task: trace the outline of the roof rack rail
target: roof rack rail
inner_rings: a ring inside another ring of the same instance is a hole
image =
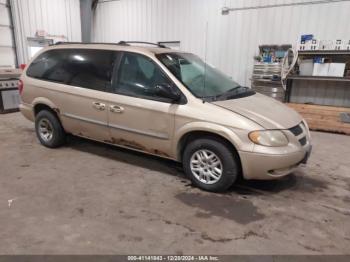
[[[120,45],[124,45],[137,44],[145,44],[152,45],[162,48],[169,48],[164,45],[157,43],[148,42],[140,41],[121,41],[117,43]]]
[[[68,44],[66,45],[73,44],[96,44],[113,45],[119,45],[130,46],[130,44],[144,44],[153,45],[162,48],[168,48],[168,47],[162,44],[149,42],[137,41],[121,41],[117,43],[113,43],[95,42],[87,42],[89,43],[83,42],[68,42],[60,41],[50,45],[63,45]]]
[[[57,45],[72,44],[98,44],[113,45],[119,45],[116,43],[111,43],[95,42],[66,42],[61,41],[57,42],[54,44],[51,45]]]

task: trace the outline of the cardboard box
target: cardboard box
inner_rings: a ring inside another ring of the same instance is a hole
[[[313,69],[313,76],[328,76],[329,69],[330,65],[330,63],[315,63]]]
[[[313,59],[304,59],[306,60],[302,60],[299,66],[299,75],[304,76],[311,76],[313,75],[314,63]]]
[[[321,40],[319,45],[319,49],[322,50],[334,50],[335,48],[335,42],[331,40]]]
[[[319,40],[314,39],[312,40],[311,41],[310,46],[310,50],[319,50],[319,46],[320,42]]]
[[[298,49],[302,51],[306,51],[307,49],[307,51],[312,50],[312,43],[313,39],[312,41],[310,40],[306,41],[301,41],[299,45],[299,48]]]
[[[350,51],[350,40],[348,40],[345,46],[345,49],[349,51]]]
[[[337,50],[344,50],[345,48],[345,42],[347,41],[343,40],[335,40],[334,43],[334,49]]]
[[[345,67],[346,64],[344,63],[330,63],[328,72],[328,76],[333,77],[344,77]]]

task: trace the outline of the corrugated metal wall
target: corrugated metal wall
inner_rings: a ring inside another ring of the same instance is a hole
[[[234,11],[225,16],[221,14],[222,7],[226,6],[234,8],[303,2],[307,0],[289,0],[132,0],[106,1],[100,0],[95,13],[94,26],[94,41],[115,42],[122,40],[164,41],[181,40],[181,49],[195,53],[203,57],[207,56],[207,61],[223,70],[241,84],[250,86],[250,80],[253,64],[253,56],[258,53],[258,45],[263,44],[296,44],[301,34],[312,33],[319,39],[350,39],[349,17],[350,13],[350,2],[337,2],[324,4],[267,8]]]
[[[11,0],[12,9],[13,11],[14,21],[19,63],[26,63],[28,59],[27,37],[34,37],[37,30],[45,30],[48,34],[55,35],[62,35],[66,36],[68,41],[81,41],[80,9],[79,0]]]
[[[349,82],[322,81],[306,81],[294,80],[291,96],[291,102],[296,103],[308,103],[320,105],[324,105],[346,107],[350,107],[350,86]]]
[[[15,58],[15,54],[13,46],[14,46],[12,32],[11,22],[9,8],[7,5],[7,1],[5,0],[0,0],[0,67],[15,67],[16,62]]]

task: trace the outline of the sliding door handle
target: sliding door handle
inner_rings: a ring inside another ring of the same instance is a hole
[[[106,106],[104,103],[97,102],[93,102],[92,104],[94,108],[100,110],[101,111],[105,110]]]
[[[115,105],[111,105],[110,107],[110,111],[114,113],[122,113],[124,110],[124,108],[120,106]]]

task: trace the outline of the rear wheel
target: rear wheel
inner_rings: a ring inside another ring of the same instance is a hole
[[[60,146],[65,143],[65,133],[58,118],[51,112],[47,110],[42,110],[36,115],[35,124],[36,134],[41,144],[47,147],[51,148],[55,148]]]
[[[202,138],[190,142],[186,147],[183,156],[183,166],[186,174],[196,186],[207,191],[220,192],[227,190],[236,180],[240,171],[238,158],[234,152],[221,140],[213,138]]]

